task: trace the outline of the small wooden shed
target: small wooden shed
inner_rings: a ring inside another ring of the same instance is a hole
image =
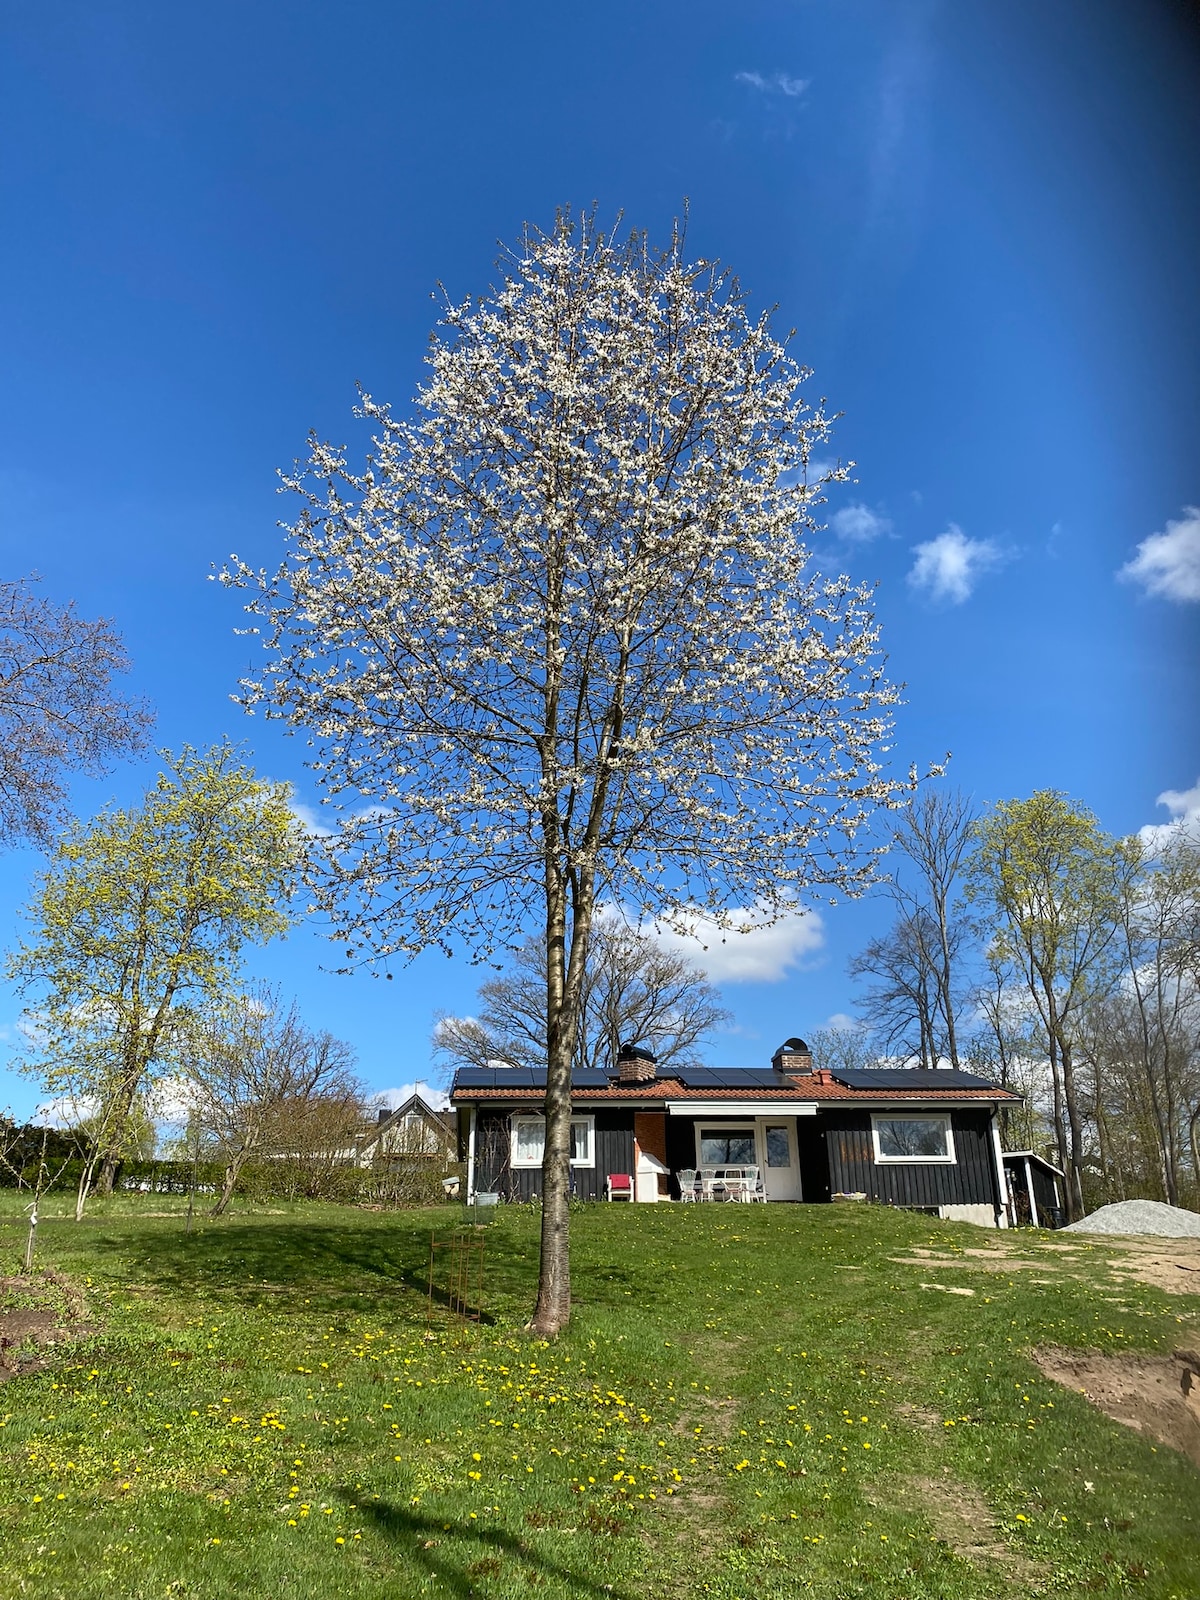
[[[1030,1149],[1003,1153],[1010,1226],[1061,1227],[1066,1219],[1063,1197],[1063,1171]]]

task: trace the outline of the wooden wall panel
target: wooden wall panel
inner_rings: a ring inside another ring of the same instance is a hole
[[[869,1112],[840,1108],[820,1113],[818,1121],[825,1125],[831,1192],[862,1192],[876,1202],[905,1206],[938,1206],[948,1204],[999,1204],[996,1187],[989,1112],[982,1110],[951,1110],[956,1158],[955,1164],[875,1164]]]
[[[476,1132],[476,1190],[498,1192],[506,1200],[523,1201],[535,1198],[541,1194],[541,1168],[512,1168],[511,1161],[510,1108],[481,1107],[478,1113]],[[625,1109],[598,1108],[595,1113],[580,1108],[576,1114],[594,1115],[594,1168],[573,1167],[571,1171],[572,1193],[583,1199],[604,1199],[607,1179],[613,1173],[634,1173],[633,1112]]]

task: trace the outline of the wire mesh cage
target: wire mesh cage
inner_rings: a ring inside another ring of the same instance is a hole
[[[453,1321],[481,1322],[483,1315],[485,1250],[484,1235],[474,1229],[456,1231],[448,1235],[432,1234],[430,1240],[426,1325],[432,1324],[439,1312]]]

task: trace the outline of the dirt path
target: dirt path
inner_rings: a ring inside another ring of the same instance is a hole
[[[1189,1457],[1200,1468],[1200,1352],[1181,1348],[1169,1356],[1135,1352],[1106,1353],[1047,1347],[1030,1353],[1042,1372],[1064,1386],[1082,1395],[1113,1419]]]
[[[954,1251],[911,1248],[907,1255],[887,1258],[894,1263],[923,1268],[978,1270],[1002,1274],[1031,1271],[1042,1274],[1040,1281],[1051,1283],[1066,1278],[1080,1280],[1093,1276],[1097,1266],[1107,1267],[1118,1281],[1139,1281],[1173,1294],[1200,1295],[1200,1239],[1138,1236],[1090,1236],[1087,1245],[1067,1243],[1017,1231],[997,1234],[997,1243]]]

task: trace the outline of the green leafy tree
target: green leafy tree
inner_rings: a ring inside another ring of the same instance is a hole
[[[43,1075],[48,1092],[68,1095],[89,1114],[93,1140],[80,1188],[79,1215],[91,1187],[110,1193],[117,1162],[129,1144],[134,1107],[169,1060],[175,1028],[188,1003],[217,995],[231,984],[245,943],[261,943],[285,931],[291,921],[286,908],[303,847],[286,786],[260,781],[227,743],[202,753],[186,748],[166,766],[140,808],[110,810],[67,831],[38,886],[29,915],[34,931],[9,960],[9,973],[35,1004],[37,1048],[25,1068]]]
[[[1124,971],[1119,985],[1088,1008],[1086,1043],[1093,1076],[1102,1169],[1109,1187],[1127,1186],[1180,1205],[1198,1175],[1196,1128],[1200,1117],[1200,987],[1197,983],[1197,953],[1200,948],[1200,839],[1183,827],[1168,831],[1154,830],[1122,840],[1116,849],[1116,951]]]
[[[969,893],[980,907],[992,935],[991,960],[1011,963],[1020,973],[1038,1019],[1051,1077],[1054,1129],[1059,1158],[1067,1176],[1067,1205],[1073,1221],[1083,1214],[1082,1171],[1085,1154],[1085,1114],[1076,1074],[1079,1034],[1087,1002],[1114,980],[1110,955],[1116,930],[1117,911],[1114,846],[1090,811],[1055,790],[1040,790],[1028,799],[998,803],[976,826],[977,843],[968,868]]]

